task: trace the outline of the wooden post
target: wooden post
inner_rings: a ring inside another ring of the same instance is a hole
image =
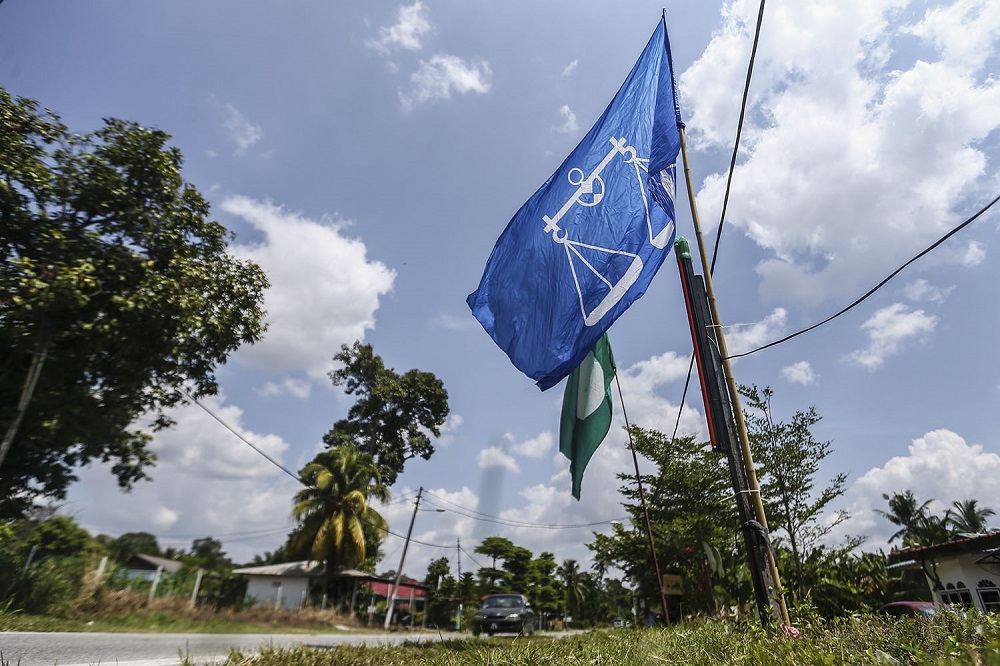
[[[155,598],[156,590],[158,586],[163,570],[163,566],[158,566],[154,575],[148,599],[148,603],[152,603],[153,599]]]
[[[710,268],[702,233],[692,183],[684,127],[679,129],[686,187],[701,260],[703,267],[706,292],[713,321],[717,327],[716,336],[735,419],[746,476],[749,486],[749,492],[757,519],[764,531],[763,537],[769,539],[766,518],[750,446],[737,385],[732,372],[732,368],[717,305]],[[766,574],[772,587],[769,591],[773,617],[785,625],[790,624],[781,586],[780,578],[772,550],[769,546],[766,550],[767,569]]]
[[[196,579],[193,592],[192,593],[190,604],[192,608],[196,607],[198,595],[203,578],[204,570],[199,568],[197,572]]]

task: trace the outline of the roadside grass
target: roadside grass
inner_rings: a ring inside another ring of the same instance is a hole
[[[538,635],[530,638],[452,639],[436,643],[409,643],[393,647],[339,646],[331,649],[265,649],[261,654],[232,653],[222,666],[410,666],[414,663],[431,666],[479,665],[486,666],[582,665],[591,666],[660,666],[664,664],[858,664],[883,666],[899,664],[953,664],[1000,665],[1000,616],[952,615],[930,620],[900,620],[866,615],[843,618],[830,622],[814,621],[805,624],[800,638],[791,638],[774,631],[766,631],[756,625],[715,619],[696,621],[660,630],[598,630],[563,638]]]
[[[58,615],[32,615],[0,608],[0,631],[140,632],[171,633],[335,633],[346,630],[354,632],[366,630],[349,615],[332,610],[310,610],[292,611],[256,606],[243,609],[216,609],[210,606],[191,606],[188,600],[177,598],[160,598],[149,602],[145,595],[124,591],[103,592],[80,600]]]

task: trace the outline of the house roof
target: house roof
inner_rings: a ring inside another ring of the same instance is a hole
[[[888,556],[889,563],[903,563],[910,560],[915,561],[943,555],[957,555],[971,553],[982,553],[993,549],[1000,548],[1000,531],[987,534],[963,537],[944,543],[928,546],[897,550],[890,552]]]
[[[165,572],[173,574],[178,572],[183,566],[182,562],[165,558],[140,553],[136,553],[130,558],[126,564],[126,569],[139,570],[155,570],[162,567]]]
[[[323,563],[314,561],[298,561],[292,562],[261,566],[249,567],[234,569],[233,573],[239,574],[265,576],[289,576],[293,577],[314,576],[321,575],[324,567]]]

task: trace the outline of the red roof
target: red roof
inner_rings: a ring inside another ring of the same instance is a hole
[[[401,582],[398,589],[393,596],[397,599],[408,599],[412,596],[416,598],[420,598],[425,596],[427,592],[427,587],[416,583]],[[367,586],[377,595],[383,597],[387,597],[392,583],[388,582],[374,581],[369,581]]]

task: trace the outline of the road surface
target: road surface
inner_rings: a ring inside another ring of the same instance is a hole
[[[341,644],[393,645],[409,641],[436,641],[462,637],[464,634],[411,633],[351,634],[167,634],[32,632],[0,632],[0,664],[27,666],[95,666],[101,664],[112,666],[180,666],[184,657],[198,666],[223,662],[234,648],[246,652],[255,651],[263,646],[287,647],[330,647]]]

